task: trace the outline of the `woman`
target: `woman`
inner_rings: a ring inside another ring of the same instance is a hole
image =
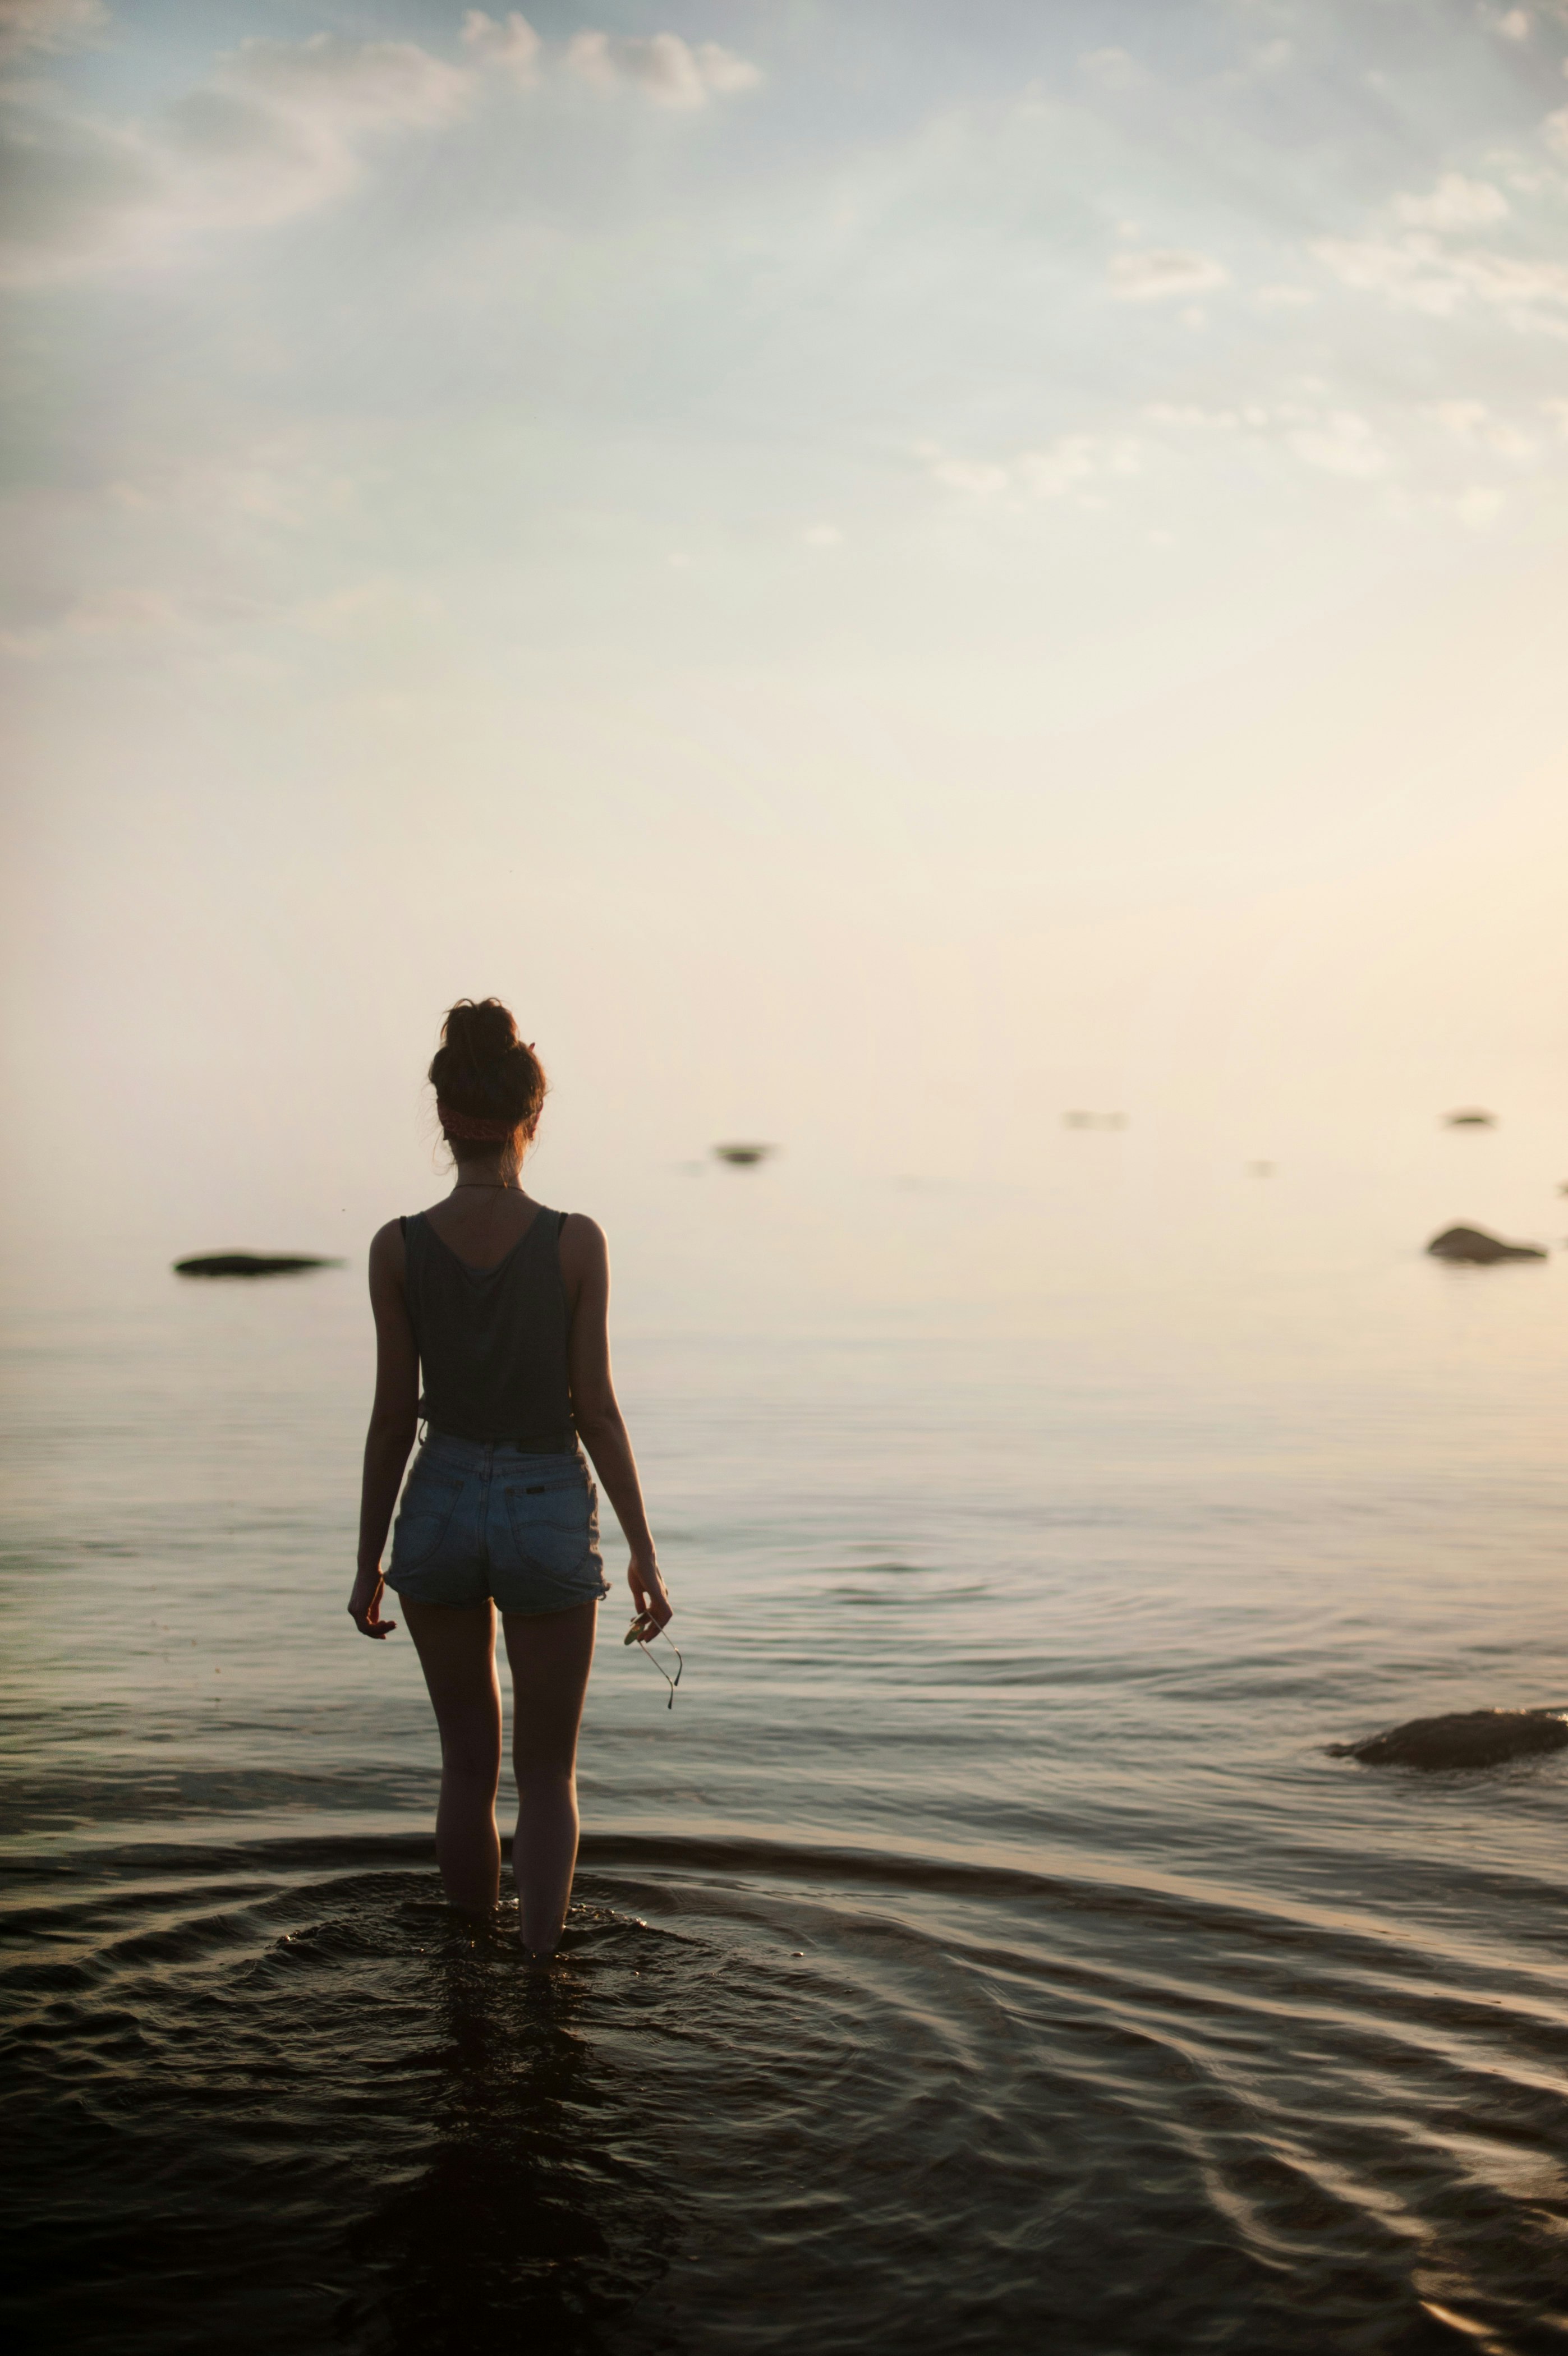
[[[589,1217],[550,1211],[523,1192],[520,1173],[547,1090],[543,1072],[503,1004],[462,1000],[448,1012],[429,1075],[457,1176],[445,1201],[380,1229],[370,1249],[370,1287],[378,1340],[377,1385],[365,1450],[358,1572],[348,1609],[362,1634],[382,1640],[398,1623],[381,1618],[382,1547],[420,1416],[429,1427],[403,1494],[386,1582],[400,1594],[435,1708],[443,1750],[435,1851],[449,1901],[480,1913],[499,1898],[499,1848],[495,1815],[502,1737],[494,1622],[499,1606],[513,1678],[515,1767],[521,1811],[512,1849],[523,1950],[538,1957],[554,1952],[569,1901],[578,1840],[575,1750],[601,1597],[610,1593],[599,1551],[596,1497],[579,1440],[603,1481],[630,1548],[628,1574],[639,1641],[648,1642],[671,1617],[612,1378],[607,1341],[608,1262],[604,1234]]]

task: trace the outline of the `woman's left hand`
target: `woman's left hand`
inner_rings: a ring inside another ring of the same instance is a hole
[[[371,1572],[361,1570],[357,1574],[347,1610],[361,1633],[371,1638],[382,1639],[394,1631],[398,1623],[394,1621],[382,1619],[379,1612],[384,1583],[378,1569]]]

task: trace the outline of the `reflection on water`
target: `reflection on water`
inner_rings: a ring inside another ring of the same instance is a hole
[[[637,1866],[591,1863],[563,1958],[546,1977],[527,1972],[505,1931],[456,1922],[420,1868],[322,1869],[280,1847],[220,1882],[169,1853],[153,1872],[85,1871],[38,1893],[13,1929],[27,1955],[8,1972],[18,2144],[5,2211],[18,2244],[10,2281],[35,2344],[93,2351],[314,2346],[401,2351],[857,2349],[873,2334],[919,2351],[1049,2343],[1065,2349],[1415,2350],[1552,2347],[1568,2208],[1560,2082],[1561,2019],[1540,1971],[1490,1972],[1337,1924],[957,1867],[933,1872],[889,1858],[669,1844]]]
[[[658,2231],[662,2204],[646,2134],[638,2137],[637,2108],[607,2051],[594,2045],[595,2015],[607,1997],[618,2015],[649,1962],[650,1940],[634,1927],[579,1908],[565,1955],[547,1976],[521,1967],[512,1924],[448,1938],[422,2029],[434,2041],[396,2068],[401,2103],[427,2120],[434,2146],[411,2180],[395,2182],[344,2235],[344,2258],[361,2285],[337,2312],[338,2336],[390,2355],[526,2345],[568,2356],[604,2346],[601,2327],[649,2296],[668,2265]]]
[[[1426,1205],[1408,1205],[1409,1251],[1291,1260],[1282,1227],[1247,1273],[1125,1285],[1086,1248],[1030,1324],[874,1320],[628,1338],[620,1364],[676,1593],[687,1669],[673,1713],[642,1664],[604,1644],[585,1733],[585,1863],[563,1959],[536,1978],[499,1927],[467,1929],[443,1907],[429,1859],[435,1745],[410,1648],[356,1644],[344,1614],[369,1333],[346,1276],[275,1290],[178,1287],[32,1307],[12,1323],[14,1506],[2,1550],[8,2142],[0,2196],[16,2340],[103,2356],[231,2351],[860,2351],[1402,2356],[1568,2347],[1562,1817],[1568,1754],[1520,1758],[1479,1774],[1364,1767],[1327,1748],[1443,1709],[1564,1705],[1562,1267],[1455,1271],[1420,1258]],[[706,1222],[776,1220],[747,1249],[799,1275],[814,1247],[782,1162],[772,1191],[715,1176]],[[895,1250],[952,1267],[951,1205],[909,1194]]]

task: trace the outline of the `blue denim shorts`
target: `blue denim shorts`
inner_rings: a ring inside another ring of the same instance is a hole
[[[501,1611],[528,1614],[558,1612],[610,1594],[599,1547],[596,1492],[580,1449],[562,1453],[528,1453],[505,1441],[478,1442],[432,1430],[413,1460],[395,1524],[387,1585],[413,1601],[467,1605],[490,1597]]]

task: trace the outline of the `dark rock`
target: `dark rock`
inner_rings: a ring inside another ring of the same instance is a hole
[[[713,1150],[715,1156],[729,1164],[746,1167],[754,1166],[772,1155],[778,1150],[770,1144],[758,1142],[736,1142],[716,1144]]]
[[[1490,1127],[1496,1124],[1497,1115],[1481,1108],[1466,1108],[1444,1115],[1445,1125],[1452,1127]]]
[[[1554,1751],[1568,1746],[1568,1715],[1544,1710],[1482,1709],[1415,1719],[1356,1743],[1327,1745],[1330,1756],[1354,1758],[1365,1763],[1405,1765],[1425,1770],[1485,1768],[1527,1754]]]
[[[292,1274],[319,1268],[342,1266],[342,1260],[312,1256],[294,1255],[261,1255],[245,1252],[230,1252],[192,1257],[173,1264],[174,1272],[187,1277],[252,1278]]]
[[[1449,1261],[1487,1265],[1507,1260],[1545,1259],[1547,1251],[1532,1245],[1508,1243],[1482,1230],[1462,1226],[1446,1229],[1430,1240],[1425,1248],[1429,1255]]]

